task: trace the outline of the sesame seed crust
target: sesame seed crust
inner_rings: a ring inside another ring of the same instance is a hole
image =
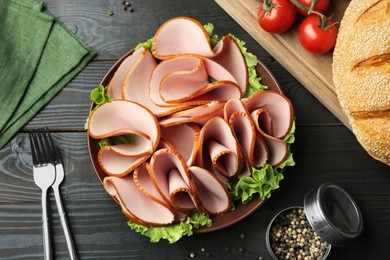
[[[333,56],[333,79],[337,95],[343,111],[347,116],[353,131],[358,140],[371,156],[390,166],[390,0],[352,0],[345,13],[340,25],[338,37]]]

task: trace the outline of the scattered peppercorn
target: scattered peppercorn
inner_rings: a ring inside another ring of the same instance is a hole
[[[129,10],[129,12],[134,12],[134,8],[130,2],[126,0],[123,0],[122,2],[124,12],[125,11]]]
[[[300,208],[298,209],[291,209],[283,212],[275,219],[270,232],[270,239],[271,247],[275,255],[279,259],[303,259],[308,260],[317,259],[321,259],[329,248],[329,244],[321,239],[311,227],[305,216],[304,209]]]

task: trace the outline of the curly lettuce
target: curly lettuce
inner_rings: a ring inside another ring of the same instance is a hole
[[[295,142],[295,132],[296,128],[295,119],[292,124],[292,126],[290,132],[284,137],[283,141],[288,144],[291,144]]]
[[[211,46],[213,47],[221,40],[219,36],[218,35],[213,33],[214,29],[214,25],[212,23],[208,23],[204,25],[204,27],[208,34],[210,39]]]
[[[142,47],[144,47],[150,51],[151,51],[153,39],[153,37],[144,42],[138,44],[135,48],[135,50],[137,50]]]
[[[230,193],[233,201],[241,201],[244,205],[251,201],[254,196],[258,195],[260,199],[270,198],[271,192],[279,187],[280,181],[284,179],[284,175],[282,173],[282,169],[287,166],[291,166],[295,165],[292,155],[292,153],[289,153],[286,160],[280,165],[275,168],[268,164],[259,169],[253,167],[251,170],[252,172],[251,176],[245,177],[240,178],[237,183],[230,185]]]
[[[154,243],[158,242],[162,239],[168,240],[170,244],[177,242],[181,237],[186,236],[190,236],[193,234],[193,230],[204,226],[209,227],[212,225],[212,220],[207,214],[203,213],[196,212],[186,218],[186,220],[177,224],[164,227],[150,227],[137,224],[132,221],[128,221],[128,224],[131,229],[149,238],[150,242]]]
[[[121,136],[116,136],[104,138],[100,139],[99,143],[100,148],[103,148],[109,146],[121,144],[127,144],[132,143],[136,141],[136,139],[134,136],[130,135],[119,135]]]
[[[107,102],[112,101],[112,100],[107,93],[107,87],[105,87],[101,85],[98,86],[91,91],[90,96],[91,100],[97,105],[95,106],[99,106]]]

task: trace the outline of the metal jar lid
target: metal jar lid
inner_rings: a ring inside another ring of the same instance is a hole
[[[361,234],[363,227],[363,219],[359,208],[351,196],[343,189],[335,184],[325,183],[318,188],[307,193],[304,199],[304,210],[308,221],[317,234],[324,240],[330,244],[336,246],[345,246],[351,239],[355,238]]]

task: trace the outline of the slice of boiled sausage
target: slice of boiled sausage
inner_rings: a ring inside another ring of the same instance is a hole
[[[209,214],[221,214],[227,211],[231,208],[231,200],[228,192],[225,186],[215,175],[204,169],[196,166],[189,167],[190,174],[194,181],[197,192],[201,206],[204,211]]]
[[[106,177],[103,182],[103,186],[110,195],[117,199],[125,215],[131,220],[136,223],[143,225],[162,226],[172,224],[175,219],[175,216],[172,210],[165,205],[157,202],[149,198],[149,197],[139,190],[135,183],[132,175],[128,175],[120,178],[118,177]]]
[[[161,127],[162,138],[174,147],[183,158],[186,161],[187,165],[191,165],[195,162],[196,154],[199,148],[199,137],[200,129],[198,125],[191,123],[187,124],[180,124],[175,126],[169,127]]]
[[[244,103],[246,107],[250,114],[255,110],[261,108],[266,109],[272,121],[272,124],[266,123],[273,127],[266,129],[267,134],[271,135],[276,138],[281,139],[285,137],[291,130],[292,124],[294,118],[294,114],[292,106],[290,101],[283,95],[277,92],[273,91],[264,91],[255,94],[246,99]]]
[[[239,171],[241,164],[241,155],[238,144],[225,120],[220,117],[214,117],[205,124],[201,130],[200,135],[200,144],[198,156],[199,166],[207,169],[212,172],[217,172],[226,178],[230,178],[235,175]]]
[[[197,208],[197,204],[192,193],[193,182],[190,177],[188,167],[182,156],[175,151],[168,148],[156,151],[153,155],[150,162],[151,168],[152,169],[151,174],[152,179],[155,184],[157,189],[166,202],[172,205],[179,210],[188,210]]]

